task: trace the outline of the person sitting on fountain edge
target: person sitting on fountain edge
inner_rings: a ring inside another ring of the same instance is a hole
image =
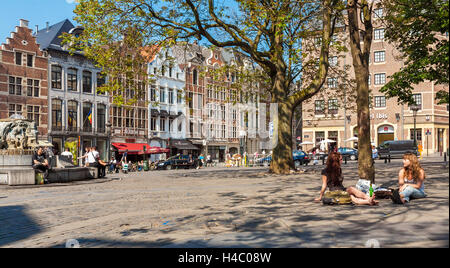
[[[39,172],[44,173],[44,183],[46,184],[50,183],[48,181],[48,172],[50,168],[50,167],[46,154],[44,153],[44,149],[40,146],[33,155],[32,160],[32,167]]]

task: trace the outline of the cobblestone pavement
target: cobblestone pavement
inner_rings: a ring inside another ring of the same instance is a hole
[[[320,166],[304,167],[305,173],[286,176],[267,175],[265,168],[210,168],[199,170],[180,170],[111,175],[107,179],[70,184],[23,187],[0,186],[0,247],[64,247],[68,239],[77,239],[82,247],[260,247],[364,247],[368,239],[376,239],[382,247],[448,247],[449,223],[449,170],[441,163],[429,159],[422,162],[427,174],[425,189],[428,195],[426,199],[414,200],[405,206],[393,205],[390,200],[380,200],[379,207],[335,206],[324,206],[313,201],[320,190]],[[377,183],[389,187],[395,186],[401,160],[395,160],[390,164],[376,163]],[[355,185],[357,181],[357,165],[354,161],[344,167],[345,186]]]

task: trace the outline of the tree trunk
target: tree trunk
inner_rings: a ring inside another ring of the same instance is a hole
[[[369,94],[368,78],[369,74],[368,72],[368,68],[355,68],[355,75],[357,78],[357,110],[358,132],[358,139],[359,137],[358,146],[358,174],[361,179],[370,180],[373,184],[375,181],[375,172],[373,164],[371,145],[370,124]]]
[[[368,84],[369,72],[369,61],[373,30],[371,18],[371,13],[372,7],[368,5],[367,0],[362,0],[360,5],[358,0],[348,0],[348,24],[350,44],[353,61],[353,65],[357,84],[357,110],[358,132],[358,174],[361,179],[369,180],[375,183],[375,173],[372,156],[370,130],[369,86]],[[362,10],[364,17],[363,21],[364,29],[363,40],[360,39],[359,14]],[[361,49],[361,40],[365,43]],[[360,10],[358,6],[362,8]]]
[[[277,174],[289,174],[290,170],[294,168],[293,158],[292,137],[292,121],[293,111],[291,105],[288,103],[278,103],[278,115],[274,121],[274,139],[276,139],[276,146],[273,150],[272,161],[270,169],[271,172]]]
[[[285,74],[285,66],[280,59],[278,66],[278,70],[273,74],[272,79],[274,82],[272,86],[272,103],[277,104],[277,113],[274,119],[274,136],[272,140],[273,152],[272,157],[272,161],[270,169],[271,172],[277,174],[289,174],[292,167],[294,168],[292,148],[292,122],[294,106],[286,95],[288,91],[289,93],[287,80]]]

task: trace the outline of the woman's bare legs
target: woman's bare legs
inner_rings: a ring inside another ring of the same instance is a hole
[[[376,205],[380,202],[376,201],[375,200],[375,195],[374,195],[371,197],[367,196],[366,194],[361,191],[360,191],[354,187],[350,187],[346,190],[350,195],[351,197],[353,202],[358,205]]]

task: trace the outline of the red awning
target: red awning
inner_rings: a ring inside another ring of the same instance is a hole
[[[170,149],[168,149],[157,147],[152,147],[148,148],[146,152],[141,152],[138,154],[157,154],[170,153]]]
[[[145,155],[150,154],[157,154],[168,153],[171,151],[168,149],[157,147],[152,147],[147,144],[141,143],[112,143],[112,147],[113,145],[117,149],[119,153],[125,153],[126,150],[128,150],[128,154],[132,155],[133,154]],[[144,151],[144,146],[146,147],[146,151]]]
[[[147,150],[151,147],[147,144],[141,143],[112,143],[112,147],[113,145],[117,149],[119,153],[125,153],[126,150],[128,150],[128,154],[139,154],[139,153],[144,151],[144,147],[145,145]]]

